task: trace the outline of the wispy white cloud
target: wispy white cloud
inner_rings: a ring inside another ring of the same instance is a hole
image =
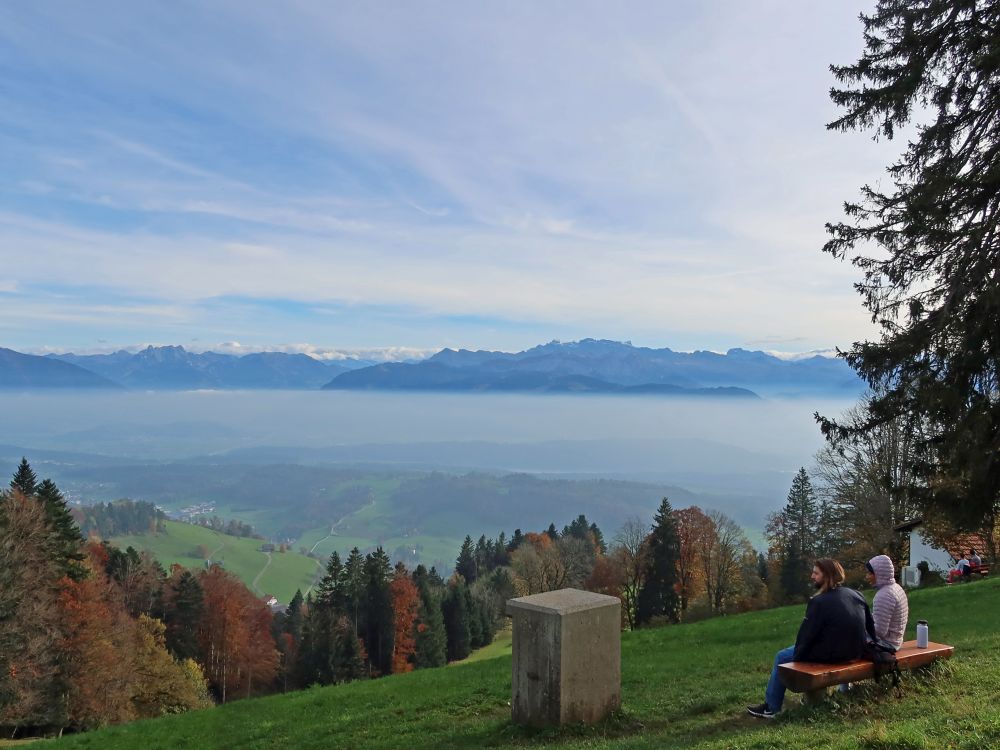
[[[888,160],[885,145],[825,131],[829,62],[850,60],[861,47],[856,8],[787,2],[612,6],[594,2],[524,6],[355,6],[302,1],[278,8],[240,3],[112,4],[99,19],[71,4],[0,7],[0,38],[19,60],[0,99],[0,121],[19,126],[9,171],[21,179],[0,196],[0,247],[14,250],[10,291],[57,284],[75,288],[73,300],[19,300],[18,317],[44,336],[43,321],[96,327],[128,314],[137,325],[183,320],[203,337],[249,340],[258,321],[234,306],[221,311],[211,301],[230,298],[279,299],[302,305],[296,315],[336,341],[343,309],[392,306],[409,311],[377,334],[428,344],[435,326],[467,327],[469,341],[485,346],[508,323],[585,335],[613,330],[638,339],[683,332],[717,349],[766,335],[802,341],[803,349],[851,342],[871,329],[851,289],[855,271],[822,255],[823,222]]]

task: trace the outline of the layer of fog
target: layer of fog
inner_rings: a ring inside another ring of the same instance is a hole
[[[0,411],[4,416],[4,443],[106,453],[147,458],[182,458],[203,453],[258,446],[317,446],[464,441],[515,443],[570,440],[693,440],[714,442],[784,459],[794,465],[807,461],[822,441],[812,416],[814,411],[835,415],[850,405],[844,401],[794,400],[685,400],[657,397],[376,393],[195,391],[191,392],[63,393],[0,394]]]

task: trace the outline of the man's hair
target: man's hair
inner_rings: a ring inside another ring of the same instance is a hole
[[[971,548],[970,551],[971,554],[974,555],[976,554],[976,550],[973,548]]]
[[[829,558],[821,558],[814,561],[814,566],[820,570],[824,577],[826,588],[833,589],[838,587],[845,581],[845,572],[841,564],[836,560]]]

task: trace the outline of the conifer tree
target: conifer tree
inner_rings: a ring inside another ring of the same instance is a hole
[[[814,554],[818,535],[819,519],[817,503],[809,476],[803,467],[799,469],[792,482],[783,511],[786,519],[786,527],[791,535],[797,542],[800,555],[807,556]]]
[[[365,592],[364,635],[364,643],[370,664],[378,673],[383,675],[391,673],[394,637],[395,631],[390,581],[393,576],[389,558],[380,546],[366,557],[364,570],[366,582]]]
[[[455,577],[449,585],[442,605],[442,609],[447,637],[447,655],[448,661],[462,660],[469,655],[471,648],[471,640],[465,583],[461,577]]]
[[[316,587],[316,600],[319,606],[326,607],[340,614],[346,614],[348,600],[345,568],[341,561],[338,553],[334,550],[329,559],[325,570],[325,574]]]
[[[473,597],[471,588],[467,586],[464,591],[465,597],[465,607],[467,615],[469,630],[469,643],[470,651],[480,648],[485,644],[480,603]]]
[[[553,542],[559,540],[559,534],[554,523],[550,523],[549,527],[545,532]]]
[[[11,480],[10,485],[11,489],[19,491],[26,497],[30,497],[36,494],[38,484],[37,477],[24,456],[21,461]]]
[[[287,633],[297,642],[301,642],[303,629],[304,617],[303,609],[304,599],[301,590],[297,589],[289,603],[285,613],[284,622],[282,628],[283,632]]]
[[[809,559],[803,552],[797,537],[792,536],[781,562],[780,575],[781,588],[787,600],[798,601],[808,596],[810,582],[809,577],[811,566]]]
[[[361,620],[364,613],[365,603],[366,579],[364,567],[365,561],[358,548],[354,547],[350,552],[344,566],[343,578],[344,582],[344,601],[346,613],[351,622],[355,635],[360,635],[362,625]]]
[[[831,66],[840,86],[831,91],[832,100],[844,113],[827,127],[839,131],[866,130],[889,141],[902,132],[910,140],[880,185],[862,187],[860,200],[845,204],[846,221],[827,225],[831,237],[824,249],[838,259],[850,258],[864,276],[855,286],[880,333],[877,341],[855,342],[845,359],[873,390],[859,425],[820,417],[823,434],[837,442],[850,441],[899,418],[917,439],[910,462],[918,481],[916,498],[927,512],[937,513],[975,529],[1000,510],[1000,275],[997,271],[1000,242],[1000,197],[996,177],[1000,172],[1000,58],[996,53],[1000,22],[996,0],[877,0],[873,12],[862,15],[865,50],[857,63]]]
[[[168,585],[169,589],[164,608],[164,620],[166,627],[166,643],[168,650],[181,660],[199,658],[198,629],[204,606],[204,596],[202,588],[196,576],[187,570],[177,570]]]
[[[520,528],[516,528],[514,533],[506,549],[508,553],[511,553],[520,547],[524,542],[525,538]]]
[[[365,652],[359,639],[354,635],[352,625],[346,617],[340,617],[332,627],[333,643],[331,650],[330,673],[332,683],[340,683],[365,678]]]
[[[43,505],[47,522],[55,544],[59,551],[60,564],[65,572],[72,580],[80,581],[87,573],[82,563],[85,557],[82,548],[83,541],[79,527],[70,512],[63,496],[54,482],[48,478],[36,485],[35,496]],[[31,471],[29,466],[27,472]]]
[[[651,534],[648,541],[648,551],[644,583],[638,597],[636,618],[639,625],[648,624],[653,617],[665,617],[672,622],[677,622],[678,616],[679,599],[676,591],[677,579],[677,562],[680,552],[680,546],[675,521],[669,500],[664,497],[655,516]]]
[[[467,535],[464,540],[458,557],[456,563],[456,572],[465,578],[466,582],[471,585],[477,579],[477,566],[471,537]]]
[[[414,572],[414,581],[419,591],[420,601],[417,620],[414,664],[417,669],[431,667],[444,666],[447,662],[447,635],[442,611],[441,592],[440,588],[432,585],[426,571],[421,564]]]

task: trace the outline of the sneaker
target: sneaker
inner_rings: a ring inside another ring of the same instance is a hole
[[[748,713],[755,717],[767,719],[772,719],[776,717],[777,713],[771,710],[765,702],[756,706],[748,706],[747,709]]]

